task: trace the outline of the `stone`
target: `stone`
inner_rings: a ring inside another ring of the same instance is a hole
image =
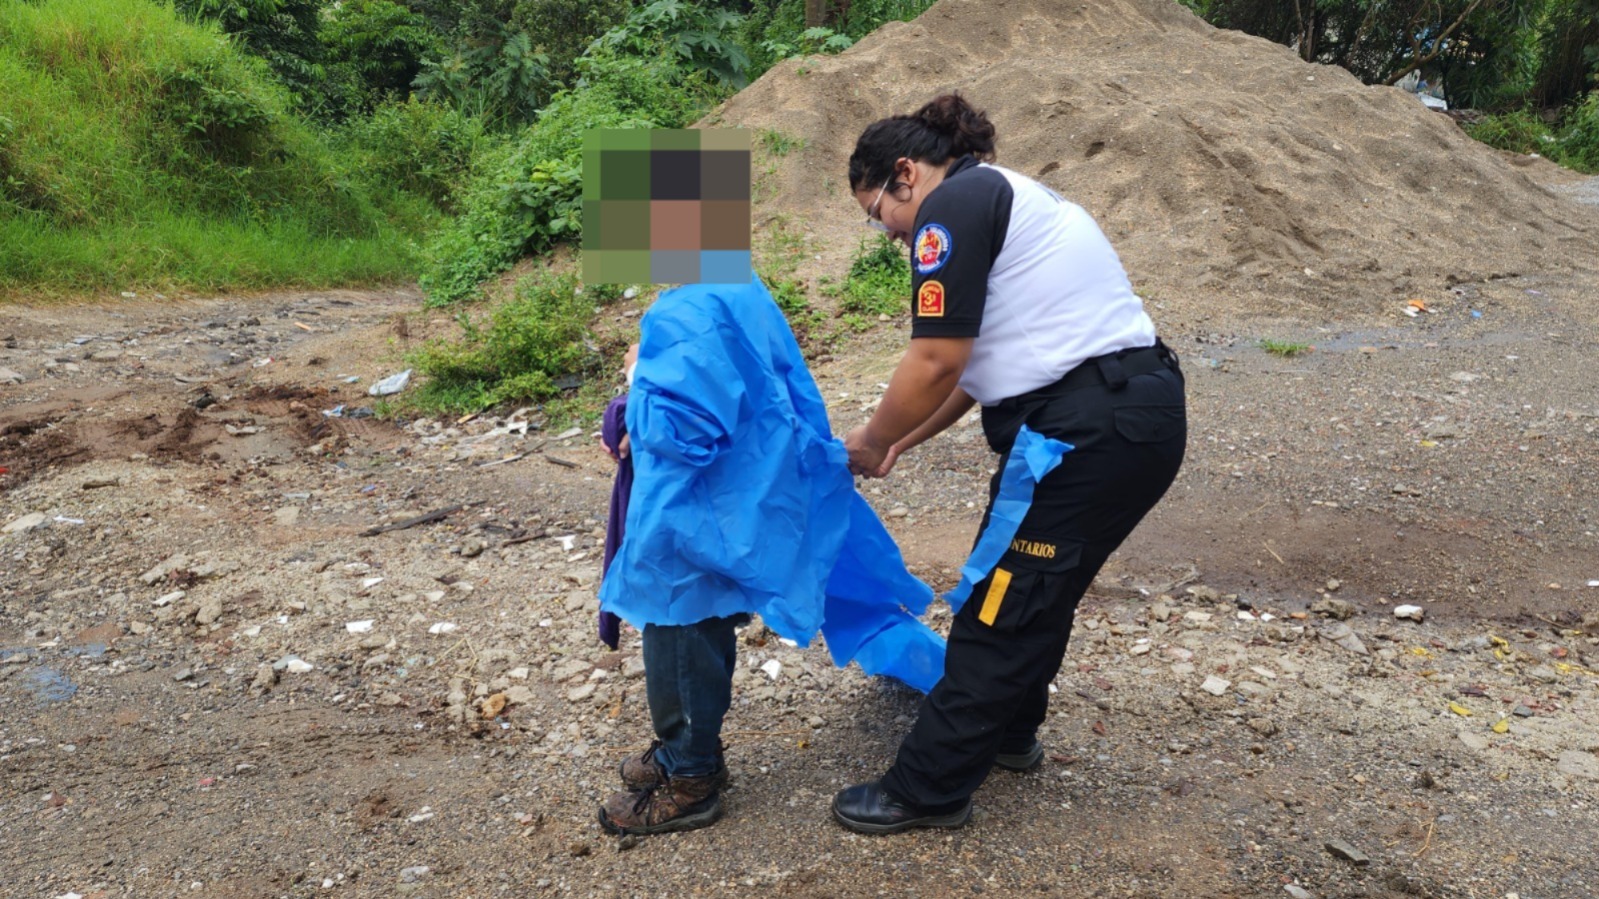
[[[1475,751],[1479,751],[1487,749],[1489,745],[1488,739],[1479,733],[1472,731],[1466,731],[1464,730],[1457,733],[1459,739],[1466,747]]]
[[[464,557],[469,558],[473,558],[482,554],[486,548],[485,542],[481,538],[472,537],[463,542],[459,553]]]
[[[526,705],[531,704],[534,700],[536,695],[532,689],[525,686],[517,685],[509,688],[505,693],[508,702],[513,705]]]
[[[1270,719],[1257,717],[1248,719],[1247,726],[1258,734],[1263,737],[1271,737],[1276,735],[1279,731],[1278,725]]]
[[[593,696],[597,689],[597,684],[590,682],[578,686],[568,691],[567,697],[569,701],[576,702],[582,701],[588,699]]]
[[[1529,676],[1543,683],[1556,683],[1559,679],[1559,674],[1551,667],[1544,665],[1540,665],[1533,668],[1527,672]]]
[[[1369,655],[1369,651],[1361,640],[1348,625],[1338,624],[1326,629],[1322,633],[1323,638],[1354,654],[1361,655]]]
[[[23,383],[26,379],[22,374],[11,369],[0,367],[0,384],[6,384],[10,385]]]
[[[1215,696],[1220,696],[1224,694],[1231,685],[1231,682],[1225,679],[1214,675],[1209,675],[1199,688]]]
[[[164,578],[171,572],[187,569],[189,565],[189,561],[186,555],[179,553],[170,557],[141,575],[140,580],[147,585],[153,585],[158,581]]]
[[[195,617],[197,623],[204,626],[210,625],[216,622],[222,617],[223,611],[222,600],[220,596],[213,595],[206,597],[199,602]]]
[[[635,679],[644,675],[645,671],[645,665],[642,656],[635,656],[628,659],[623,666],[623,674],[625,678]]]
[[[400,873],[400,883],[415,883],[430,872],[430,866],[420,865],[403,868]]]
[[[285,506],[274,511],[274,519],[277,525],[286,527],[294,526],[299,522],[300,516],[300,508],[297,506]]]
[[[902,519],[909,516],[910,510],[904,506],[896,506],[886,513],[885,517],[892,519]]]
[[[1309,612],[1325,617],[1341,621],[1349,619],[1355,614],[1356,610],[1352,603],[1344,600],[1327,597],[1311,605]]]
[[[1341,580],[1334,578],[1329,578],[1326,583],[1325,586],[1326,591],[1330,593],[1335,592],[1341,587]]]
[[[1599,757],[1591,752],[1576,750],[1561,751],[1556,766],[1559,772],[1571,777],[1599,781]]]
[[[1370,858],[1360,850],[1344,840],[1334,839],[1324,842],[1325,849],[1335,857],[1349,862],[1358,867],[1367,867],[1370,863]]]
[[[42,512],[35,512],[23,516],[7,524],[3,529],[3,533],[24,533],[45,526],[46,522],[46,515]]]
[[[257,667],[255,676],[250,686],[251,691],[261,693],[267,692],[277,683],[278,677],[277,672],[271,664],[262,664]]]
[[[1295,884],[1285,884],[1284,889],[1292,899],[1313,899],[1313,895],[1307,890]]]

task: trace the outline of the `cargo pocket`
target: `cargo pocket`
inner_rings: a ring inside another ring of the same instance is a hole
[[[1061,591],[1062,582],[1079,563],[1082,550],[1082,542],[1037,534],[1018,534],[1005,554],[986,580],[979,584],[970,602],[975,605],[977,622],[999,632],[1022,634],[1054,605]]]
[[[1114,408],[1115,428],[1122,438],[1132,443],[1157,443],[1180,437],[1186,430],[1186,407],[1179,405],[1134,405]]]

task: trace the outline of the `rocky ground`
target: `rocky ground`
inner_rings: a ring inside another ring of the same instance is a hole
[[[1599,687],[1599,567],[1592,482],[1599,474],[1599,400],[1592,284],[1522,275],[1467,284],[1348,323],[1179,314],[1151,305],[1189,373],[1193,423],[1188,464],[1170,495],[1105,571],[1084,608],[1045,735],[1046,764],[1028,776],[997,772],[978,794],[975,820],[964,830],[872,839],[845,832],[826,816],[833,791],[882,771],[918,707],[915,693],[831,666],[822,647],[787,647],[755,626],[744,633],[727,743],[734,776],[727,819],[707,831],[639,840],[606,837],[593,818],[620,757],[649,740],[636,633],[611,654],[593,636],[595,583],[612,467],[589,432],[546,428],[536,413],[455,421],[378,421],[365,388],[395,371],[417,336],[440,326],[404,291],[0,309],[0,694],[0,893],[6,896],[617,895],[889,895],[1581,897],[1599,895]],[[924,579],[945,590],[971,542],[991,458],[970,421],[906,460],[889,480],[862,483]],[[894,321],[816,366],[840,429],[870,410],[905,333]],[[1314,346],[1289,358],[1262,351],[1260,339]]]

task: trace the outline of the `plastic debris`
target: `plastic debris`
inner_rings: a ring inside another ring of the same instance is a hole
[[[430,634],[439,635],[452,633],[457,629],[457,625],[452,622],[438,622],[431,626],[428,631]]]
[[[771,659],[761,665],[760,670],[767,674],[771,679],[776,680],[780,675],[782,668],[781,663],[775,659]]]
[[[368,391],[369,395],[376,396],[386,396],[396,394],[405,389],[408,385],[412,370],[407,370],[383,379],[372,385]]]
[[[1419,623],[1423,621],[1424,615],[1424,610],[1421,606],[1407,604],[1396,606],[1393,611],[1394,617],[1401,619],[1408,619]]]
[[[1462,717],[1470,717],[1474,714],[1471,710],[1456,702],[1451,701],[1448,706],[1449,710],[1455,714]]]
[[[357,634],[369,633],[373,630],[374,620],[359,620],[346,623],[346,629],[348,633]]]
[[[1220,696],[1224,694],[1231,685],[1231,682],[1226,679],[1214,675],[1210,675],[1201,685],[1201,689],[1213,695]]]
[[[1508,732],[1509,728],[1509,721],[1508,717],[1503,717],[1491,726],[1491,730],[1497,734],[1504,734]]]

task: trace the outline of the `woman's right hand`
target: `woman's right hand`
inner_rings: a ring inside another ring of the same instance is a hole
[[[900,453],[900,449],[897,444],[891,446],[887,452],[881,464],[874,470],[864,475],[870,478],[884,478],[888,476],[895,464]]]

